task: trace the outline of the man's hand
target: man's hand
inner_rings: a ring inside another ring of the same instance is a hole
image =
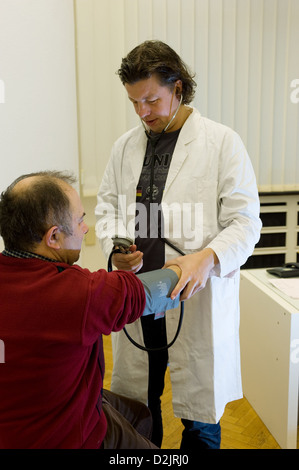
[[[210,271],[219,261],[214,251],[210,248],[206,248],[199,252],[172,259],[165,263],[164,268],[168,268],[175,264],[180,268],[182,273],[179,281],[173,291],[170,298],[174,298],[181,293],[180,300],[186,300],[205,287]]]
[[[177,265],[170,265],[166,267],[168,268],[166,269],[170,269],[174,271],[177,275],[180,280],[181,274],[182,276],[182,271],[180,267]]]
[[[135,273],[139,271],[143,264],[143,253],[137,250],[137,245],[131,245],[129,249],[131,253],[127,254],[117,253],[113,254],[112,258],[112,262],[117,269],[122,270],[130,271]]]

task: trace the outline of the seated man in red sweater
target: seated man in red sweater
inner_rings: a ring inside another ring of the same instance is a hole
[[[121,329],[128,323],[133,322],[146,311],[147,295],[143,282],[133,273],[121,271],[107,273],[104,269],[93,273],[74,264],[78,260],[83,239],[88,230],[84,217],[84,211],[78,194],[71,184],[75,183],[71,177],[57,172],[43,172],[19,177],[0,197],[0,232],[6,248],[0,256],[0,288],[1,292],[0,325],[1,344],[5,344],[5,363],[0,363],[0,449],[24,448],[77,448],[155,448],[150,439],[151,418],[146,405],[113,394],[103,389],[104,363],[102,336]],[[170,272],[179,279],[180,269],[174,266]],[[171,299],[165,296],[167,308]]]

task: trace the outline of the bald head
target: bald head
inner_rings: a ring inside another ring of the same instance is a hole
[[[72,175],[64,172],[54,171],[42,171],[44,172],[39,172],[28,174],[23,175],[17,178],[7,189],[7,190],[16,188],[16,190],[20,190],[28,188],[33,187],[37,184],[41,184],[49,182],[54,182],[66,189],[71,186],[76,182],[76,178]]]
[[[1,194],[0,205],[0,234],[3,238],[6,249],[17,249],[23,251],[31,251],[42,239],[47,230],[53,225],[57,225],[67,235],[71,235],[71,224],[70,203],[68,195],[68,191],[73,189],[71,185],[75,182],[75,178],[71,175],[60,172],[52,172],[48,171],[24,175],[18,178]]]

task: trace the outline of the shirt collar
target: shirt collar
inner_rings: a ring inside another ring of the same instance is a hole
[[[4,252],[3,250],[2,255],[10,257],[20,258],[23,259],[27,259],[34,258],[39,259],[45,261],[53,262],[57,262],[57,260],[51,259],[34,253],[11,249],[4,249]]]

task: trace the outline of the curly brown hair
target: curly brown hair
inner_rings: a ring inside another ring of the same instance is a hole
[[[195,75],[191,73],[188,67],[174,50],[162,41],[154,40],[148,40],[135,47],[126,57],[122,59],[121,65],[117,73],[121,80],[123,85],[128,84],[133,84],[140,80],[147,79],[156,74],[162,86],[168,86],[172,91],[177,80],[182,80],[182,102],[187,105],[193,100],[195,93],[196,83],[193,79]]]

